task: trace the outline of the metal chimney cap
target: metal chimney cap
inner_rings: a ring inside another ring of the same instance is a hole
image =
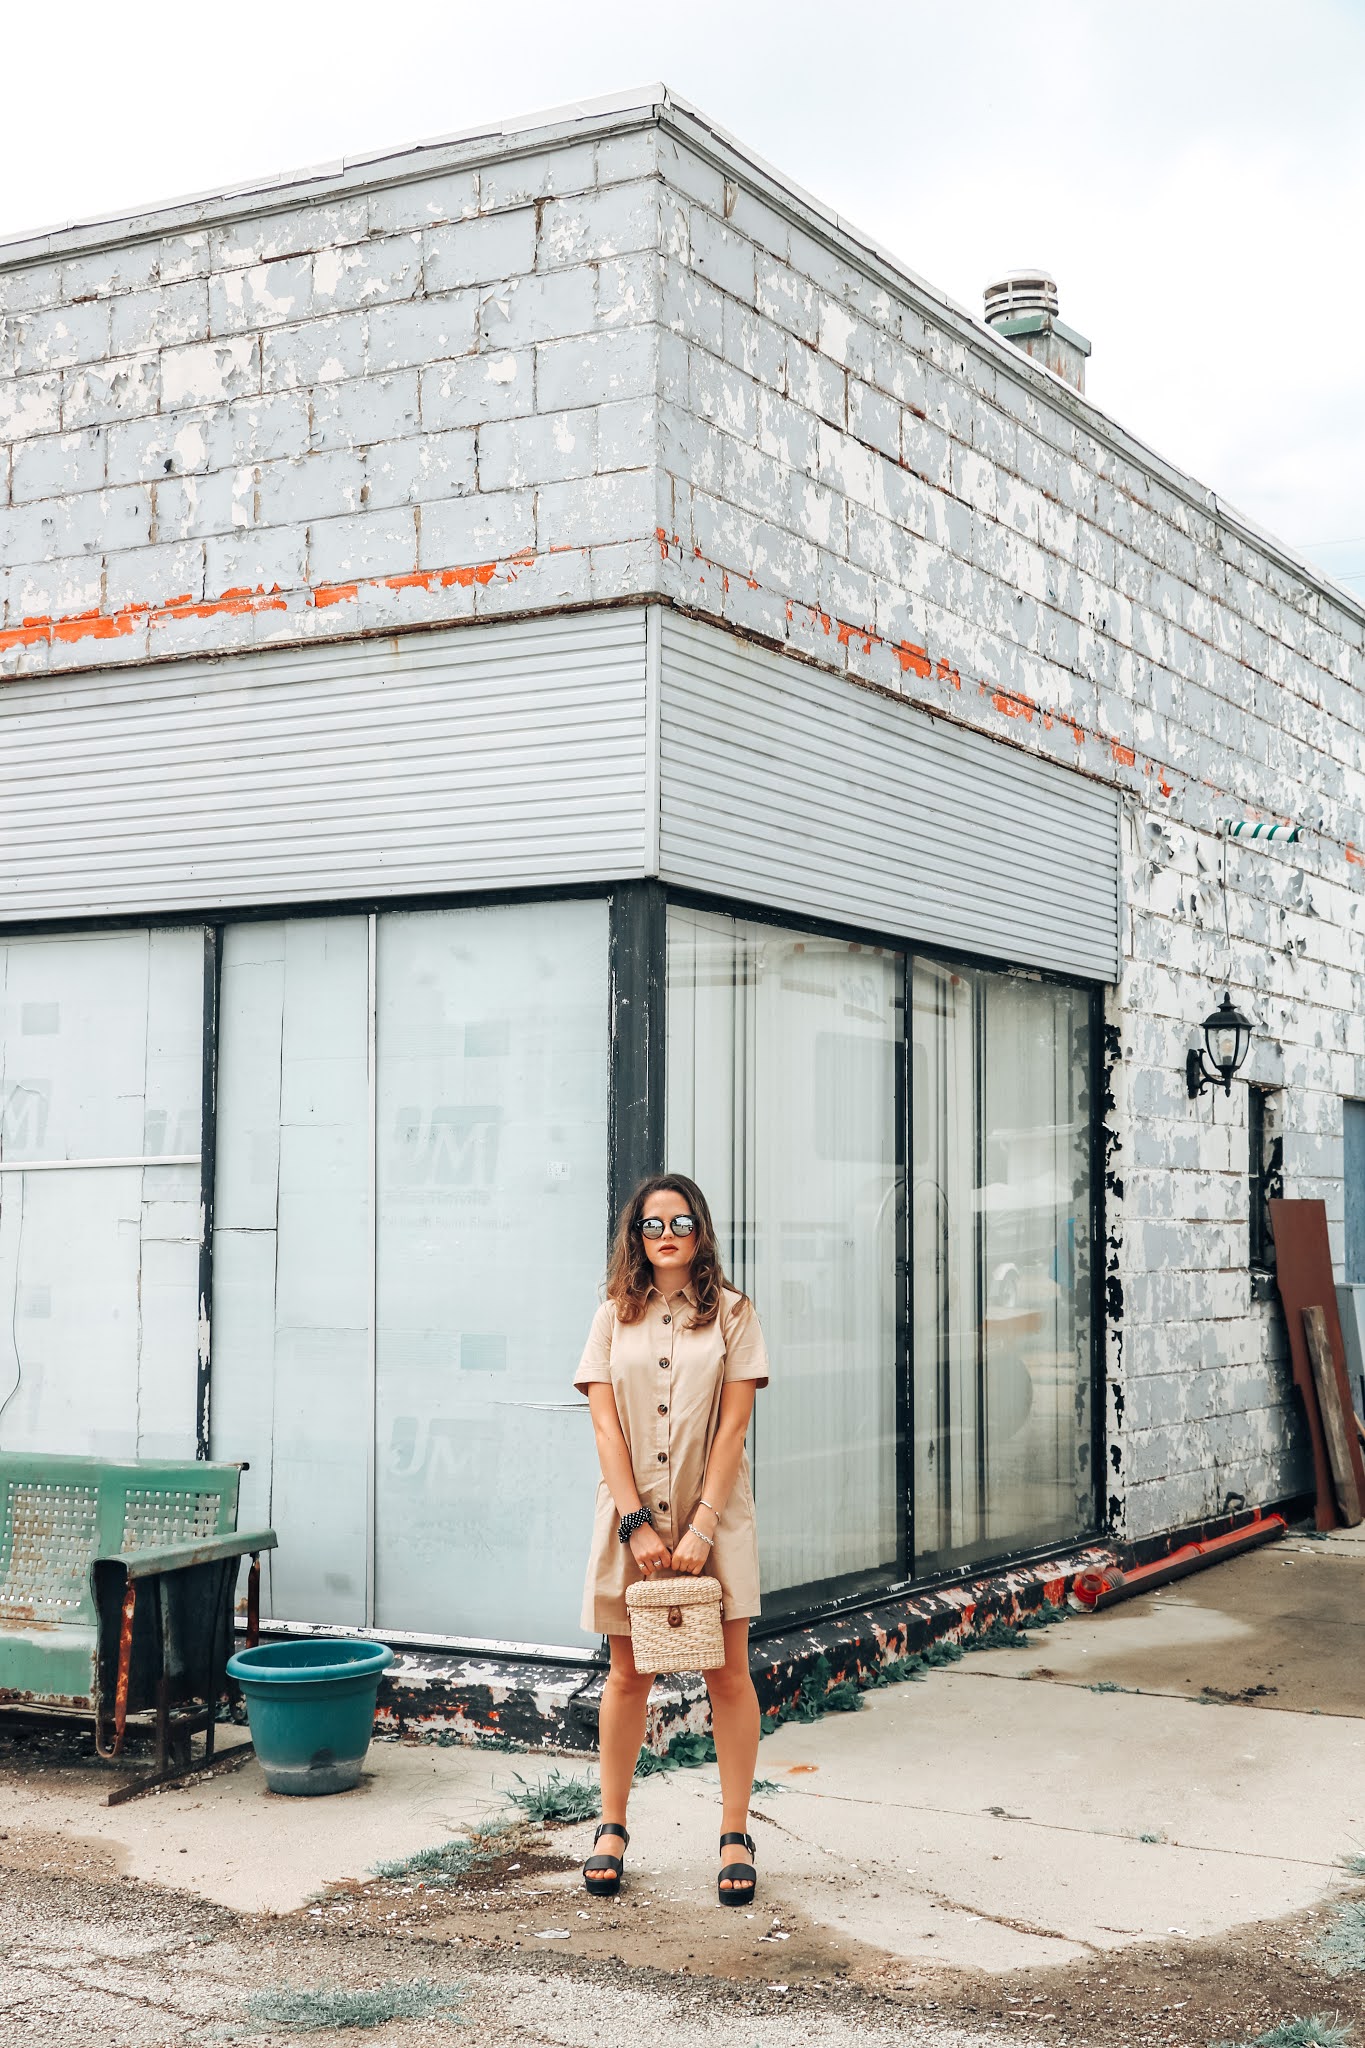
[[[1017,268],[1002,279],[989,285],[985,291],[985,319],[990,323],[1030,314],[1059,315],[1058,285],[1041,266]]]

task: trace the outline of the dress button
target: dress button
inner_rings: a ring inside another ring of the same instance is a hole
[[[658,1454],[658,1461],[662,1464],[666,1463],[668,1455],[665,1451]]]
[[[667,1357],[660,1357],[658,1363],[660,1367],[666,1369],[669,1367],[670,1361]]]
[[[668,1504],[667,1501],[660,1501],[658,1504],[658,1510],[662,1513],[667,1512],[668,1508]]]
[[[672,1319],[670,1314],[665,1313],[662,1319],[665,1324],[671,1324]]]
[[[660,1403],[658,1406],[658,1413],[665,1416],[668,1412],[667,1403]]]

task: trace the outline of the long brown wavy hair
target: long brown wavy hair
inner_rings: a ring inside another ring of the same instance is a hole
[[[648,1177],[639,1184],[621,1212],[606,1274],[606,1293],[623,1325],[637,1322],[644,1316],[648,1292],[654,1284],[654,1270],[648,1259],[639,1226],[647,1200],[660,1192],[672,1192],[685,1202],[696,1223],[695,1248],[688,1279],[698,1299],[694,1327],[706,1327],[716,1320],[726,1282],[720,1259],[714,1225],[707,1201],[698,1185],[686,1175],[664,1173]]]

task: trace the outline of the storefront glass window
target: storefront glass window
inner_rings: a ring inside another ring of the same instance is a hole
[[[798,1604],[801,1591],[831,1594],[893,1578],[903,1566],[903,1521],[898,1502],[898,1094],[904,962],[893,952],[674,906],[668,931],[667,1162],[699,1180],[713,1209],[729,1274],[758,1307],[774,1362],[773,1382],[756,1403],[753,1452],[765,1609]]]
[[[11,939],[0,943],[0,1448],[119,1457],[193,1457],[195,1443],[204,933],[195,928]]]
[[[596,1303],[604,1251],[607,1103],[607,904],[596,900],[382,915],[234,926],[225,933],[222,986],[215,1278],[214,1455],[250,1458],[242,1513],[278,1528],[269,1609],[278,1618],[520,1642],[574,1643],[596,1465],[587,1413],[571,1391],[572,1372]]]
[[[914,1552],[918,1573],[1070,1538],[1092,1524],[1094,1482],[1091,1458],[1091,1322],[1089,1000],[1083,992],[1028,979],[918,962],[914,964],[911,1074],[914,1373]]]
[[[607,1132],[607,905],[555,902],[398,915],[379,919],[377,1624],[397,1629],[574,1644],[598,1466],[590,1423],[570,1381],[597,1302],[604,1252]]]
[[[268,1613],[292,1620],[364,1625],[367,1575],[366,1493],[370,1443],[368,1127],[368,922],[363,916],[236,925],[224,932],[221,987],[214,1265],[212,1454],[249,1461],[241,1496],[241,1523],[277,1527],[281,1545],[264,1560]]]

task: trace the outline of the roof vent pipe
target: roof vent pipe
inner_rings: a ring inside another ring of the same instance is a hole
[[[985,319],[996,331],[1079,390],[1084,391],[1085,362],[1091,351],[1089,340],[1061,322],[1058,316],[1058,292],[1056,282],[1039,266],[1019,267],[985,289]]]

